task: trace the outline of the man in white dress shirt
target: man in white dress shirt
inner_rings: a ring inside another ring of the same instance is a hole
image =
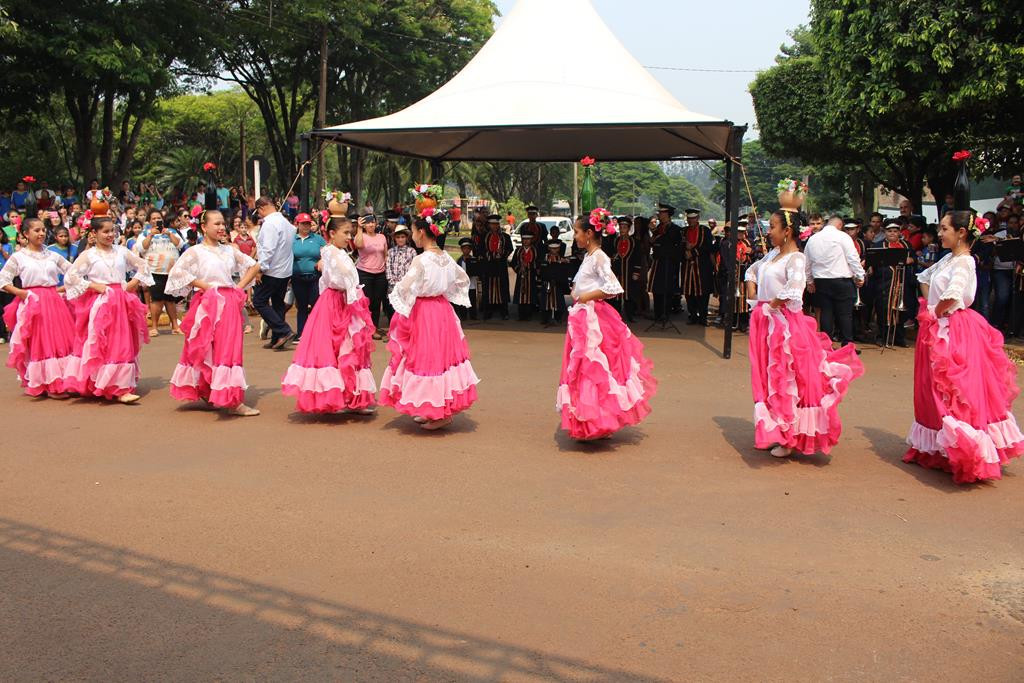
[[[292,247],[296,229],[278,209],[273,200],[268,197],[261,197],[255,201],[255,210],[263,221],[257,236],[257,258],[260,268],[260,273],[253,291],[253,305],[271,330],[271,341],[263,348],[284,349],[294,336],[291,328],[285,320],[285,298],[294,263]]]
[[[865,273],[860,261],[860,257],[850,236],[842,231],[843,219],[834,215],[820,231],[812,235],[808,240],[804,250],[806,261],[808,291],[815,295],[815,302],[821,312],[820,325],[822,330],[834,340],[844,345],[853,341],[853,311],[857,288],[863,285]]]

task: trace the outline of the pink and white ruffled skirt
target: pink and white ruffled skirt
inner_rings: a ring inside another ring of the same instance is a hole
[[[77,385],[70,373],[73,362],[75,334],[74,320],[66,301],[58,294],[55,287],[33,287],[28,289],[29,294],[25,300],[16,299],[4,309],[3,316],[10,334],[7,366],[15,369],[22,387],[27,395],[60,394],[77,389]]]
[[[590,304],[577,304],[570,308],[556,408],[560,411],[562,427],[575,439],[588,440],[606,437],[624,427],[637,424],[651,412],[649,402],[656,392],[657,383],[651,372],[654,365],[643,354],[643,345],[630,331],[613,307],[603,301],[597,301]]]
[[[91,289],[73,301],[75,312],[75,352],[67,369],[75,384],[74,391],[84,396],[100,397],[110,400],[132,392],[136,387],[139,375],[138,357],[142,346],[149,341],[145,306],[135,294],[126,292],[120,284],[108,284],[105,292],[101,294]]]
[[[918,317],[919,331],[915,352],[914,423],[907,438],[909,448],[903,461],[953,473],[953,482],[962,483],[1002,478],[1001,466],[1024,453],[1024,438],[1011,411],[1012,404],[1019,392],[1016,382],[1016,368],[1003,351],[1003,336],[975,311],[966,309],[937,320],[923,299]]]
[[[450,302],[443,296],[416,299],[408,318],[397,313],[392,317],[387,347],[391,353],[391,359],[382,379],[379,402],[402,413],[431,420],[445,419],[469,408],[477,399],[476,385],[480,382],[470,362],[469,348],[457,316]]]
[[[375,346],[372,337],[374,330],[368,299],[363,295],[353,303],[347,303],[346,292],[327,288],[319,297],[307,320],[301,340],[295,352],[293,360],[282,381],[283,394],[296,397],[297,409],[305,413],[332,413],[370,408],[375,402],[376,385],[371,368],[371,355]]]
[[[177,400],[187,402],[203,400],[218,408],[234,408],[242,403],[247,386],[243,366],[243,337],[245,292],[235,287],[220,287],[194,293],[187,315],[180,324],[185,337],[183,350],[170,380],[170,395]]]
[[[765,302],[760,302],[750,311],[749,348],[755,423],[755,444],[757,448],[767,449],[777,444],[806,455],[820,452],[828,455],[841,435],[842,426],[837,410],[851,382],[865,372],[852,343],[833,351],[829,337],[818,331],[815,319],[800,312],[785,308],[774,310]]]

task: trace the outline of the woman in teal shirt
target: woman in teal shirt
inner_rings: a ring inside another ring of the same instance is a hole
[[[312,217],[306,213],[301,213],[296,218],[296,232],[293,245],[293,271],[291,283],[297,314],[297,326],[295,342],[299,341],[309,314],[318,299],[320,274],[316,267],[320,259],[321,249],[326,246],[325,240],[318,234],[312,232]]]

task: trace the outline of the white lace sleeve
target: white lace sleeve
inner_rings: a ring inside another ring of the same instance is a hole
[[[596,274],[600,283],[600,290],[604,293],[610,296],[616,296],[622,294],[624,290],[619,281],[612,270],[610,259],[606,253],[601,250],[595,253],[596,258],[595,267]]]
[[[803,293],[806,285],[806,261],[805,256],[801,253],[795,253],[789,259],[785,267],[786,281],[784,286],[777,296],[777,299],[793,301],[802,301],[803,297]]]
[[[345,292],[347,302],[351,304],[358,300],[362,294],[358,273],[355,264],[347,252],[339,249],[334,249],[330,252],[321,251],[321,255],[329,254],[329,258],[322,266],[327,272],[327,281],[330,286]]]
[[[70,300],[78,297],[85,293],[89,287],[89,282],[86,276],[92,265],[93,250],[87,250],[80,254],[65,275],[64,283],[66,298]]]
[[[58,270],[62,273],[66,274],[71,267],[72,267],[72,263],[59,254],[52,252],[53,256],[51,257],[57,266]]]
[[[253,266],[256,265],[256,261],[237,248],[233,248],[234,256],[234,270],[233,274],[241,276]]]
[[[176,261],[169,271],[164,290],[167,295],[177,297],[186,297],[192,288],[192,283],[198,278],[196,266],[198,252],[193,249],[189,249]]]
[[[445,293],[446,299],[455,305],[466,308],[470,307],[469,290],[469,278],[464,270],[452,261],[448,266],[455,275],[454,281],[450,285]]]
[[[765,262],[771,257],[771,253],[764,256],[759,260],[750,265],[746,270],[744,278],[745,282],[750,282],[757,283],[758,279],[758,273]]]
[[[150,271],[149,265],[147,260],[134,253],[126,248],[124,248],[124,255],[129,272],[134,271],[134,278],[141,284],[148,287],[152,287],[155,283]]]
[[[413,260],[408,271],[401,281],[396,284],[389,296],[389,300],[396,312],[404,316],[408,317],[415,302],[416,298],[414,287],[417,281],[423,276],[422,263],[422,256],[417,256]]]
[[[937,268],[947,257],[943,257],[945,258],[940,260],[917,275],[918,283],[930,286]]]
[[[15,258],[13,254],[6,262],[2,269],[0,269],[0,288],[13,284],[13,280],[20,275],[20,258]]]
[[[964,307],[964,297],[966,288],[970,279],[971,270],[966,259],[959,258],[954,260],[951,266],[951,277],[946,289],[940,294],[940,300],[944,301],[951,300],[957,303],[950,311],[957,310]]]

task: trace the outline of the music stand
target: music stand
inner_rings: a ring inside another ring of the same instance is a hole
[[[997,258],[1001,261],[1007,262],[1024,261],[1024,241],[1020,238],[1012,238],[997,242],[995,245],[995,251]]]
[[[890,248],[882,247],[865,250],[865,261],[868,266],[875,269],[889,267],[905,269],[909,250],[904,248]],[[898,317],[894,325],[887,325],[888,331],[882,353],[884,353],[885,348],[891,348],[895,338],[895,325],[904,324]],[[901,307],[905,299],[906,294],[904,290],[901,294]],[[888,311],[885,316],[888,320]]]

